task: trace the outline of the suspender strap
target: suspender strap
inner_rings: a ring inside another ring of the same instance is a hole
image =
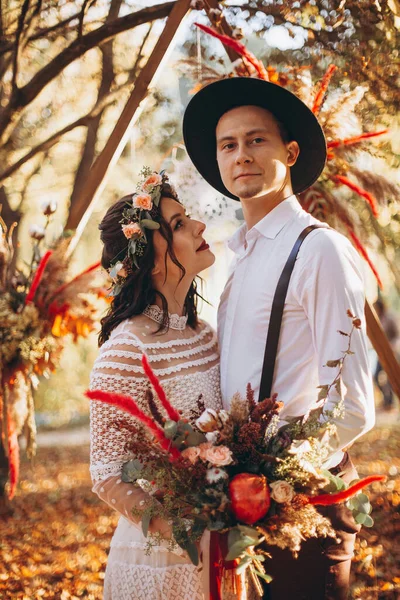
[[[271,396],[272,383],[280,334],[284,306],[290,279],[299,250],[304,240],[314,229],[324,227],[321,225],[310,225],[301,232],[292,249],[279,279],[273,300],[270,318],[263,364],[259,396],[259,402]]]

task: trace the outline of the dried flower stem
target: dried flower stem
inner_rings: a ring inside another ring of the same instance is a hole
[[[373,475],[362,479],[345,490],[336,493],[328,494],[324,494],[308,498],[308,503],[312,505],[320,505],[327,506],[343,502],[357,494],[360,490],[374,482],[382,481],[386,481],[387,477],[384,475]]]
[[[208,34],[220,40],[225,45],[231,48],[248,61],[255,69],[259,78],[264,80],[269,81],[269,77],[268,72],[261,61],[257,59],[255,55],[246,48],[246,46],[227,35],[220,34],[209,27],[196,22],[195,25]]]
[[[319,89],[316,95],[312,109],[312,112],[316,115],[318,114],[322,106],[324,99],[324,97],[332,77],[337,68],[334,64],[330,64],[320,84]]]
[[[143,354],[142,359],[142,364],[145,372],[157,395],[165,409],[170,419],[177,422],[181,419],[179,414],[169,401],[157,377],[151,368],[148,362],[147,358],[145,354]]]
[[[33,301],[36,291],[39,285],[45,269],[46,265],[52,254],[52,251],[47,251],[41,260],[38,267],[32,282],[32,284],[28,293],[25,300],[25,305]]]
[[[366,261],[374,274],[380,289],[383,290],[383,285],[379,275],[366,250],[352,229],[348,226],[348,231],[351,238],[354,244],[359,252]]]
[[[332,180],[336,183],[342,184],[344,185],[356,193],[361,197],[365,199],[370,206],[374,217],[378,217],[377,202],[374,196],[362,188],[358,185],[353,182],[345,176],[337,175],[332,177]]]
[[[83,276],[91,272],[99,267],[100,267],[101,263],[97,262],[86,269],[82,272],[80,273],[71,280],[70,281],[65,283],[54,291],[53,296],[52,294],[51,299],[53,298],[62,292],[69,286],[74,283]]]
[[[153,420],[142,411],[131,397],[125,395],[112,393],[99,390],[89,390],[84,393],[89,399],[101,401],[101,402],[115,406],[124,410],[143,423],[147,428],[156,438],[164,450],[169,453],[172,460],[178,460],[181,455],[177,449],[171,445],[171,441],[167,438],[162,430],[155,424]]]

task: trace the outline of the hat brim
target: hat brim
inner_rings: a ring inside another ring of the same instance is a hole
[[[267,109],[286,127],[291,139],[299,143],[300,153],[295,165],[291,167],[291,177],[293,192],[297,194],[307,189],[317,180],[325,165],[327,152],[325,139],[321,126],[312,111],[295,95],[279,85],[255,78],[235,77],[217,81],[201,89],[190,101],[186,109],[183,121],[183,132],[186,149],[194,165],[206,181],[221,193],[235,200],[240,200],[223,185],[216,158],[216,128],[219,120],[224,113],[239,106],[254,105]]]

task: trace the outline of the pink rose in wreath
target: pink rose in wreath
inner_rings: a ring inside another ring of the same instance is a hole
[[[130,239],[134,237],[139,237],[142,235],[142,231],[140,226],[136,223],[128,223],[130,224],[123,225],[122,228],[124,234],[127,239]]]
[[[147,210],[151,210],[153,205],[151,197],[149,194],[139,194],[133,197],[133,206],[140,209]]]
[[[162,176],[156,173],[153,173],[153,174],[149,176],[143,184],[142,189],[147,192],[151,191],[155,186],[161,185],[162,181]]]

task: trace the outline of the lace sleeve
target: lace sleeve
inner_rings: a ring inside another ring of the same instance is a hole
[[[140,341],[134,336],[120,327],[102,347],[91,374],[90,389],[97,389],[130,395],[142,406],[146,390],[149,386],[148,379],[144,376],[140,362],[143,352]],[[119,475],[123,464],[132,457],[127,448],[131,435],[128,427],[138,424],[134,419],[121,410],[94,400],[90,405],[91,448],[90,459],[90,469],[93,482],[103,480],[108,477]]]

